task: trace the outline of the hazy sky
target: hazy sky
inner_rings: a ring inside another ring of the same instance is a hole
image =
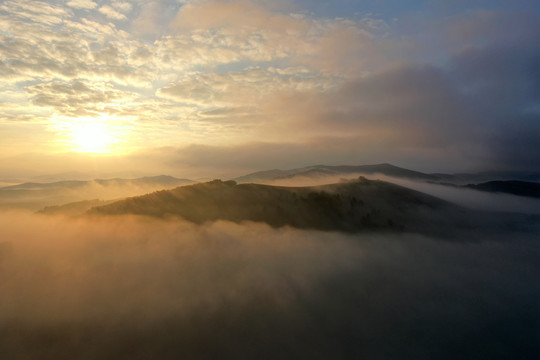
[[[0,2],[0,178],[72,171],[101,175],[170,173],[187,177],[239,175],[244,172],[275,167],[285,168],[317,164],[360,164],[386,162],[427,171],[456,171],[494,169],[534,170],[540,163],[540,4],[536,1],[447,1],[349,0],[327,1],[289,0],[216,1],[162,0],[118,1],[69,0],[39,1],[16,0]]]

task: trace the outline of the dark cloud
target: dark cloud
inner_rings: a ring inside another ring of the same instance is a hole
[[[288,110],[287,120],[309,133],[323,130],[329,133],[354,135],[369,134],[388,146],[378,153],[392,157],[404,149],[415,150],[408,154],[412,158],[435,152],[445,153],[441,158],[460,160],[463,164],[476,163],[478,167],[530,170],[537,169],[540,159],[540,148],[536,139],[540,137],[540,88],[538,78],[540,59],[540,48],[532,44],[530,48],[497,46],[467,49],[456,56],[445,66],[423,65],[403,65],[347,82],[336,92],[329,94],[303,94],[294,98],[286,97],[278,98],[273,106]],[[369,149],[369,141],[363,148],[359,145],[357,150]]]
[[[491,153],[491,166],[504,168],[537,169],[540,162],[540,148],[536,140],[540,135],[540,113],[537,108],[540,103],[540,83],[537,76],[540,65],[540,49],[537,45],[529,48],[495,47],[480,50],[474,49],[463,52],[456,58],[452,74],[461,90],[475,108],[471,117],[483,127],[484,136],[477,140],[485,143]]]
[[[348,83],[330,101],[329,107],[351,108],[349,116],[344,118],[334,113],[327,114],[332,118],[344,121],[344,127],[361,127],[385,129],[395,137],[406,143],[423,144],[437,144],[442,146],[454,142],[465,134],[471,131],[471,124],[466,124],[465,116],[467,109],[465,101],[461,99],[453,87],[444,71],[433,66],[404,66]]]

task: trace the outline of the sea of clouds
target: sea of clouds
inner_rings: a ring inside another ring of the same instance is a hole
[[[263,224],[218,222],[196,225],[177,219],[160,220],[133,216],[71,218],[5,211],[0,218],[0,353],[4,359],[208,359],[212,358],[417,359],[536,358],[540,353],[540,271],[538,234],[517,231],[497,236],[471,232],[464,238],[443,240],[414,234],[346,234],[270,227]]]

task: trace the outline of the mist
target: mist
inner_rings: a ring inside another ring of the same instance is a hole
[[[540,355],[540,285],[539,244],[535,233],[512,232],[495,238],[481,233],[469,233],[467,238],[441,240],[413,234],[346,234],[270,227],[259,223],[232,223],[220,221],[197,225],[175,218],[164,220],[133,216],[71,218],[30,214],[26,212],[4,212],[0,218],[0,352],[8,359],[76,359],[99,358],[131,359],[288,358],[378,359],[533,358]]]
[[[348,174],[312,176],[304,176],[300,175],[289,178],[263,181],[258,181],[258,183],[280,186],[314,186],[335,183],[345,180],[351,180],[362,176],[371,180],[381,180],[389,182],[431,195],[450,202],[472,209],[485,211],[510,212],[529,214],[540,214],[540,199],[509,194],[501,193],[493,193],[455,186],[451,186],[412,180],[408,179],[392,177],[381,174],[366,174],[359,173],[355,174]]]
[[[131,196],[141,195],[155,191],[175,187],[182,184],[189,183],[189,179],[184,182],[180,179],[176,182],[170,183],[155,181],[147,181],[144,178],[140,179],[119,179],[84,181],[72,181],[46,184],[35,183],[21,189],[17,188],[6,188],[0,189],[0,209],[23,209],[35,211],[43,209],[45,207],[56,206],[93,199],[106,200],[119,199]]]
[[[469,208],[486,211],[507,212],[511,212],[533,214],[540,214],[540,199],[503,193],[493,193],[464,188],[428,183],[392,178],[387,178],[387,180],[400,185],[435,196],[440,198]]]

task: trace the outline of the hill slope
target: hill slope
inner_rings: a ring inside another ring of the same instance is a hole
[[[479,217],[473,212],[431,196],[393,184],[377,180],[373,181],[362,178],[356,180],[314,187],[285,187],[255,184],[237,184],[233,181],[214,181],[181,187],[118,201],[108,205],[96,207],[90,210],[89,214],[138,214],[158,217],[179,216],[191,222],[200,223],[217,220],[226,220],[235,222],[248,221],[264,222],[275,227],[288,225],[297,228],[354,232],[365,230],[385,230],[443,234],[451,229],[460,228],[471,228],[478,225],[470,219]]]
[[[61,215],[78,216],[83,214],[90,209],[94,207],[101,206],[114,202],[116,200],[105,200],[94,199],[90,200],[86,200],[68,203],[60,205],[47,206],[37,212],[37,213],[41,214],[52,215]]]

